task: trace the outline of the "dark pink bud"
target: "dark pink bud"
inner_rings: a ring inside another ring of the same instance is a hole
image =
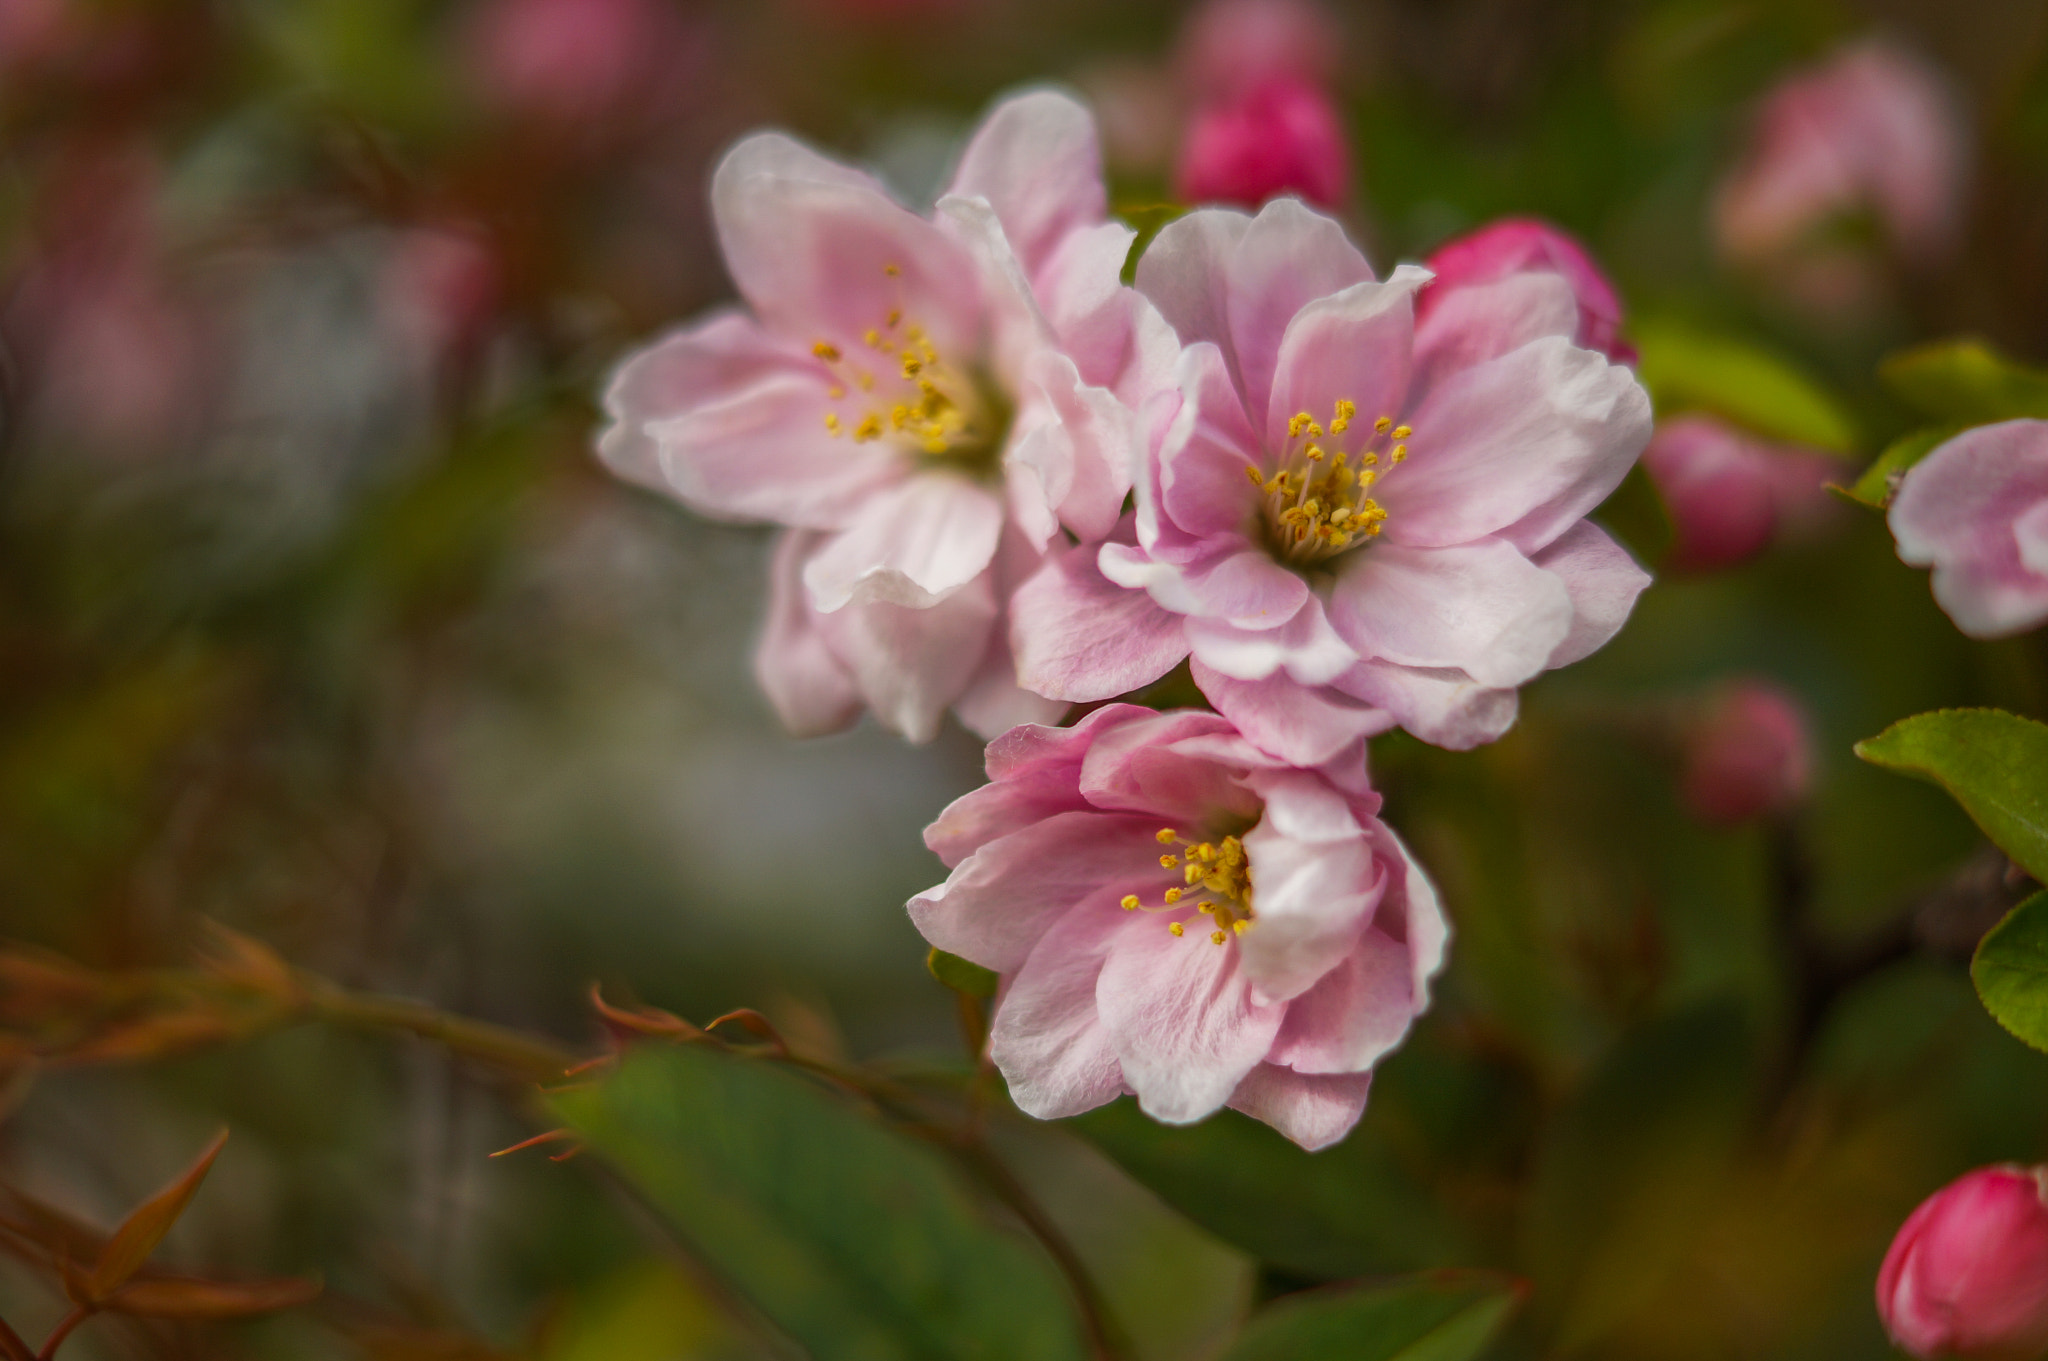
[[[1197,98],[1210,102],[1231,102],[1276,79],[1323,86],[1335,75],[1341,51],[1341,37],[1330,13],[1310,0],[1210,0],[1191,15],[1184,26],[1179,59],[1182,79]]]
[[[1519,272],[1538,270],[1559,273],[1569,282],[1579,306],[1578,344],[1601,351],[1622,362],[1634,362],[1635,350],[1620,339],[1623,313],[1619,295],[1581,242],[1557,227],[1533,218],[1508,218],[1497,221],[1441,246],[1426,262],[1437,278],[1418,298],[1418,321],[1442,298],[1460,286],[1490,283]]]
[[[2044,1200],[2043,1169],[2008,1165],[1976,1169],[1934,1194],[1918,1207],[1899,1230],[1880,1268],[1876,1291],[1877,1309],[1896,1346],[1919,1358],[1955,1357],[1976,1361],[2032,1361],[2048,1352],[2048,1200]]]
[[[1816,522],[1833,512],[1824,484],[1842,471],[1837,460],[1808,448],[1768,444],[1705,414],[1692,413],[1659,423],[1642,460],[1674,523],[1675,542],[1666,566],[1678,572],[1707,572],[1735,566],[1759,554],[1783,533]]]
[[[1730,683],[1708,698],[1686,726],[1681,794],[1688,809],[1702,821],[1719,826],[1733,826],[1756,817],[1792,808],[1803,800],[1811,783],[1811,747],[1806,719],[1799,703],[1783,689],[1762,680],[1745,679]]]
[[[1222,203],[1256,207],[1269,199],[1292,193],[1322,207],[1335,207],[1345,198],[1349,179],[1349,156],[1338,114],[1326,96],[1314,86],[1288,79],[1266,83],[1241,98],[1198,110],[1189,128],[1176,170],[1176,194],[1188,203]]]

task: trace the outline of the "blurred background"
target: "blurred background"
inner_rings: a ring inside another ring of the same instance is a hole
[[[960,1063],[954,999],[930,977],[901,903],[943,875],[918,833],[979,776],[980,744],[957,728],[919,749],[872,728],[801,744],[780,734],[747,666],[765,587],[766,531],[708,523],[606,477],[590,454],[605,373],[629,347],[729,296],[705,212],[709,168],[736,134],[774,123],[876,168],[908,202],[928,200],[985,102],[1018,82],[1063,81],[1096,104],[1118,212],[1153,226],[1190,190],[1189,132],[1229,96],[1224,19],[1151,0],[0,0],[0,933],[102,973],[185,966],[214,920],[343,985],[401,994],[596,1050],[589,984],[697,1019],[751,1005],[810,1053]],[[1877,378],[1884,355],[1929,337],[1977,333],[2024,361],[2048,362],[2048,11],[2035,1],[1390,0],[1281,8],[1301,48],[1290,76],[1338,130],[1290,187],[1330,204],[1384,269],[1504,214],[1538,214],[1579,235],[1618,284],[1660,413],[1717,451],[1700,464],[1675,443],[1602,516],[1660,578],[1615,644],[1525,690],[1521,726],[1475,754],[1375,742],[1388,816],[1439,879],[1457,935],[1437,1009],[1383,1076],[1360,1130],[1315,1165],[1340,1185],[1310,1222],[1203,1199],[1199,1160],[1260,1133],[1231,1116],[1178,1141],[1154,1139],[1129,1112],[1005,1137],[1085,1249],[1144,1356],[1200,1357],[1252,1300],[1335,1276],[1458,1264],[1512,1269],[1535,1287],[1506,1355],[1873,1357],[1889,1354],[1869,1300],[1877,1259],[1907,1209],[1969,1165],[2048,1157],[2048,1063],[1997,1029],[1972,997],[1963,960],[2011,892],[1967,821],[1939,793],[1858,764],[1849,744],[1914,711],[1977,702],[2048,716],[2048,646],[1961,639],[1873,514],[1822,493],[1922,420]],[[321,1306],[219,1328],[96,1320],[66,1356],[689,1358],[763,1355],[656,1249],[622,1200],[577,1163],[483,1156],[534,1131],[517,1102],[437,1049],[305,1026],[38,1069],[31,991],[9,975],[4,1180],[103,1226],[168,1177],[224,1122],[235,1138],[165,1257],[222,1272],[321,1274]],[[1835,185],[1798,140],[1838,99],[1912,122],[1884,174]],[[33,1341],[67,1308],[39,1274],[0,1262],[0,1312]]]

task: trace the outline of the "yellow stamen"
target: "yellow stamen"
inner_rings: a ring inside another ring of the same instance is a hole
[[[815,356],[829,363],[838,362],[842,357],[841,351],[836,347],[825,341],[818,341],[812,346],[812,351]]]
[[[1169,923],[1169,932],[1176,937],[1181,937],[1184,933],[1184,929],[1181,923],[1177,922]]]
[[[1140,905],[1140,899],[1135,895],[1125,895],[1121,900],[1121,905],[1125,911],[1135,911]]]

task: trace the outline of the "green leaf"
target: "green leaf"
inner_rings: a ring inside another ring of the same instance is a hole
[[[1979,338],[1936,341],[1889,356],[1879,367],[1880,377],[1898,397],[1926,416],[1950,422],[1980,424],[2025,417],[2048,418],[2048,372],[2018,364]]]
[[[1285,1298],[1255,1315],[1223,1361],[1468,1361],[1480,1355],[1520,1302],[1520,1287],[1510,1280],[1484,1273],[1440,1272],[1374,1288],[1330,1288]]]
[[[1765,437],[1845,453],[1856,446],[1855,426],[1834,395],[1788,360],[1747,340],[1701,331],[1675,322],[1644,319],[1631,329],[1640,353],[1639,371],[1662,413],[1701,408]]]
[[[2036,1049],[2048,1050],[2048,890],[2024,900],[1980,941],[1971,965],[1972,980],[1986,1009],[2004,1028]]]
[[[1856,755],[1874,764],[1931,781],[1949,791],[1989,839],[2037,880],[2048,882],[2048,725],[1992,709],[1955,709],[1915,715],[1856,745]]]
[[[1940,445],[1958,433],[1962,427],[1946,425],[1925,428],[1908,433],[1888,445],[1851,486],[1834,488],[1848,498],[1869,508],[1881,511],[1887,509],[1900,476]]]
[[[972,962],[934,947],[927,953],[927,968],[935,979],[954,991],[976,998],[992,998],[997,990],[999,978],[996,973]]]
[[[599,1087],[558,1094],[553,1103],[563,1119],[645,1196],[685,1244],[738,1294],[821,1361],[947,1361],[951,1358],[1081,1357],[1084,1353],[1075,1314],[1050,1260],[1035,1245],[989,1222],[941,1153],[887,1129],[831,1090],[783,1065],[692,1044],[639,1048]]]
[[[1075,1118],[1074,1125],[1136,1180],[1202,1227],[1258,1258],[1300,1275],[1323,1280],[1407,1270],[1466,1257],[1467,1244],[1437,1198],[1363,1128],[1338,1146],[1311,1155],[1270,1128],[1236,1112],[1226,1110],[1194,1126],[1166,1127],[1145,1116],[1132,1101],[1118,1101]]]

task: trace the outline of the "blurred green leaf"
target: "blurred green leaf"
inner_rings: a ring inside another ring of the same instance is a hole
[[[1987,1010],[2007,1030],[2036,1049],[2048,1050],[2048,892],[2040,892],[2020,903],[1980,941],[1971,965],[1972,979]]]
[[[1331,1288],[1285,1298],[1254,1316],[1223,1361],[1467,1361],[1480,1355],[1519,1303],[1520,1287],[1509,1279],[1485,1273],[1442,1272],[1373,1288]]]
[[[2026,367],[2007,357],[1979,338],[1936,341],[1891,355],[1879,366],[1880,377],[1897,396],[1925,416],[1945,421],[1980,424],[2025,417],[2048,418],[2048,371]]]
[[[1044,1254],[986,1219],[940,1154],[887,1130],[817,1083],[784,1067],[699,1045],[641,1047],[601,1086],[555,1097],[560,1115],[640,1190],[686,1243],[734,1289],[821,1361],[1083,1356],[1078,1326],[1062,1283]]]
[[[954,991],[978,998],[992,998],[996,993],[999,979],[997,974],[972,962],[934,947],[927,954],[927,967],[935,979]]]
[[[1145,1186],[1201,1226],[1266,1262],[1319,1280],[1398,1271],[1457,1258],[1463,1251],[1460,1233],[1428,1191],[1362,1130],[1338,1146],[1311,1155],[1265,1125],[1229,1110],[1193,1126],[1166,1127],[1144,1115],[1132,1101],[1119,1101],[1075,1118],[1080,1131]]]
[[[1838,489],[1850,499],[1875,510],[1884,511],[1888,506],[1900,476],[1960,430],[1959,426],[1936,426],[1913,431],[1892,442],[1866,469],[1851,486]]]
[[[1754,1064],[1750,1030],[1734,1004],[1710,1003],[1653,1022],[1627,1034],[1551,1122],[1537,1158],[1524,1240],[1525,1258],[1541,1309],[1566,1353],[1605,1342],[1614,1356],[1631,1354],[1625,1340],[1662,1317],[1674,1299],[1699,1290],[1688,1270],[1702,1229],[1729,1188],[1730,1172],[1747,1125]]]
[[[1789,360],[1745,339],[1702,331],[1677,322],[1646,319],[1633,326],[1631,334],[1640,352],[1639,370],[1661,413],[1700,408],[1769,438],[1845,453],[1856,445],[1855,424],[1832,393]]]
[[[1955,709],[1915,715],[1856,745],[1855,752],[1867,762],[1934,782],[1954,796],[1988,838],[2037,880],[2048,882],[2048,725],[1993,709]]]

